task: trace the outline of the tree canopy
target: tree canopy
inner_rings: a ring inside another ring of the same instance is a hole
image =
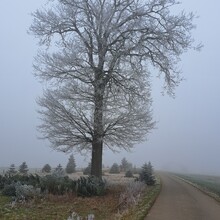
[[[92,175],[101,176],[103,145],[115,151],[118,148],[130,149],[135,144],[145,140],[147,134],[154,128],[155,124],[152,118],[150,90],[150,82],[149,78],[152,74],[151,67],[157,68],[164,77],[166,90],[171,94],[180,80],[177,64],[182,53],[193,47],[193,39],[190,34],[194,27],[193,22],[194,14],[182,12],[176,15],[172,15],[171,8],[179,3],[175,0],[85,0],[50,0],[47,7],[33,13],[33,23],[30,28],[30,32],[40,39],[40,46],[46,46],[35,58],[34,68],[36,76],[48,84],[43,96],[37,102],[42,107],[39,111],[43,123],[38,127],[44,138],[48,138],[54,149],[66,152],[74,150],[81,152],[90,150],[92,154]]]

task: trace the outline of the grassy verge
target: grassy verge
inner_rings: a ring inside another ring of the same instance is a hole
[[[220,201],[220,177],[214,176],[203,175],[199,175],[187,174],[189,175],[183,174],[175,174],[175,175],[199,189],[212,197],[218,201]]]
[[[129,210],[128,211],[126,214],[124,214],[120,220],[143,220],[146,216],[153,205],[156,199],[160,192],[161,188],[161,183],[159,177],[157,177],[156,185],[147,187],[147,188],[142,198],[138,204],[134,207]]]

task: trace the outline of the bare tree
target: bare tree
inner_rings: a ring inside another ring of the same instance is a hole
[[[39,128],[45,138],[49,139],[54,149],[67,152],[74,149],[80,152],[90,150],[92,154],[92,174],[100,177],[102,172],[102,159],[103,145],[113,150],[117,147],[129,149],[135,144],[143,140],[146,134],[150,132],[155,124],[152,120],[149,77],[151,73],[148,69],[149,65],[159,69],[160,74],[164,74],[167,91],[172,94],[175,87],[180,81],[179,72],[176,67],[182,53],[193,47],[193,40],[191,36],[191,31],[194,27],[192,23],[194,15],[182,12],[177,15],[171,15],[170,8],[178,3],[174,0],[55,0],[48,2],[48,9],[41,9],[32,14],[34,19],[29,31],[40,39],[40,45],[47,47],[36,56],[34,67],[36,76],[47,82],[48,86],[43,96],[38,103],[43,108],[39,111],[42,117],[42,124]]]

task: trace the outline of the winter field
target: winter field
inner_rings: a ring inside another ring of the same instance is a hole
[[[143,219],[160,190],[159,178],[155,186],[147,186],[138,181],[135,181],[136,174],[131,178],[126,178],[124,172],[117,174],[112,174],[105,170],[102,177],[106,180],[107,189],[105,195],[101,196],[85,197],[79,197],[73,193],[69,193],[62,195],[53,195],[49,194],[44,197],[37,197],[29,201],[18,202],[14,203],[10,197],[3,196],[0,191],[0,219],[7,220],[21,220],[25,219],[48,220],[75,220],[74,215],[80,216],[80,220],[87,219],[90,214],[91,219],[100,220],[122,220]],[[84,175],[81,171],[68,175],[70,179],[76,180]],[[29,169],[29,173],[34,174],[36,173],[41,176],[46,175],[40,172],[40,169]],[[6,172],[7,168],[1,168],[0,173]],[[91,217],[95,215],[95,219]]]
[[[204,191],[209,194],[213,197],[220,201],[220,176],[203,175],[195,174],[177,174],[177,176],[191,183],[195,186],[203,191]]]

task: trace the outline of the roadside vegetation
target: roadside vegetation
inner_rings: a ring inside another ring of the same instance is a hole
[[[186,181],[190,182],[192,184],[196,187],[213,197],[217,200],[220,201],[220,177],[218,176],[205,175],[191,174],[175,174],[179,177],[185,180]]]
[[[50,168],[45,170],[45,166],[39,173],[20,172],[20,168],[17,172],[15,165],[9,168],[4,174],[0,175],[0,219],[27,219],[68,220],[83,219],[87,219],[90,215],[90,219],[101,220],[115,219],[116,220],[144,219],[150,207],[153,203],[159,191],[160,187],[159,181],[154,175],[151,163],[146,163],[140,168],[133,167],[132,163],[128,163],[127,169],[124,162],[124,159],[114,174],[109,167],[104,169],[103,178],[99,178],[89,175],[84,175],[83,170],[75,172],[76,165],[74,162],[74,173],[68,174],[64,168],[59,164],[56,168],[52,168],[46,163],[46,168]],[[28,170],[27,164],[25,169]]]
[[[144,220],[144,219],[147,215],[150,209],[153,205],[156,200],[156,199],[160,192],[161,188],[161,183],[159,177],[157,177],[154,185],[148,187],[143,193],[141,201],[135,206],[134,206],[128,210],[127,211],[122,217],[120,220]]]

